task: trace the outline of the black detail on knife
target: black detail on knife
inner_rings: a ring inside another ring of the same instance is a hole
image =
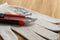
[[[4,18],[4,16],[1,12],[0,14],[0,18]]]
[[[0,20],[0,23],[5,24],[15,25],[19,25],[18,21],[12,20]]]

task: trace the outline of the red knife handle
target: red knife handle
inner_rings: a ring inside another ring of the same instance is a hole
[[[20,15],[16,14],[4,14],[4,16],[9,16],[14,17],[25,18],[27,17],[24,15],[18,14]]]
[[[0,18],[0,22],[2,23],[9,24],[17,24],[21,26],[22,26],[26,23],[25,22],[24,20],[16,20],[9,18]]]

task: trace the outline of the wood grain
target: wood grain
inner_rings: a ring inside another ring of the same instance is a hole
[[[34,10],[43,14],[51,16],[55,18],[60,18],[60,0],[0,0],[0,4],[5,3],[3,2],[7,2],[12,5],[21,6]],[[60,34],[60,33],[59,32],[59,34]],[[59,40],[60,40],[60,39],[59,38]]]

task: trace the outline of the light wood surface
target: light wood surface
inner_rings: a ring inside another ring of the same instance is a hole
[[[0,0],[0,4],[1,4],[5,2],[7,2],[12,5],[21,6],[31,9],[44,14],[47,15],[51,16],[55,18],[60,18],[60,0]],[[17,34],[19,39],[20,40],[24,40],[24,39]],[[60,36],[60,33],[58,33],[59,34]],[[60,39],[59,38],[59,40],[60,40]]]

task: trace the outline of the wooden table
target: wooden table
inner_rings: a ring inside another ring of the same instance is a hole
[[[4,3],[4,2],[7,2],[12,5],[21,6],[31,9],[31,10],[34,10],[38,12],[45,14],[45,15],[48,15],[55,18],[60,18],[60,0],[0,0],[0,4]],[[25,40],[25,38],[22,37],[21,35],[18,35],[18,33],[15,32],[19,40]],[[58,33],[60,35],[60,32]],[[2,39],[0,38],[0,40]],[[59,37],[60,38],[60,37]],[[60,40],[60,39],[59,40]]]

